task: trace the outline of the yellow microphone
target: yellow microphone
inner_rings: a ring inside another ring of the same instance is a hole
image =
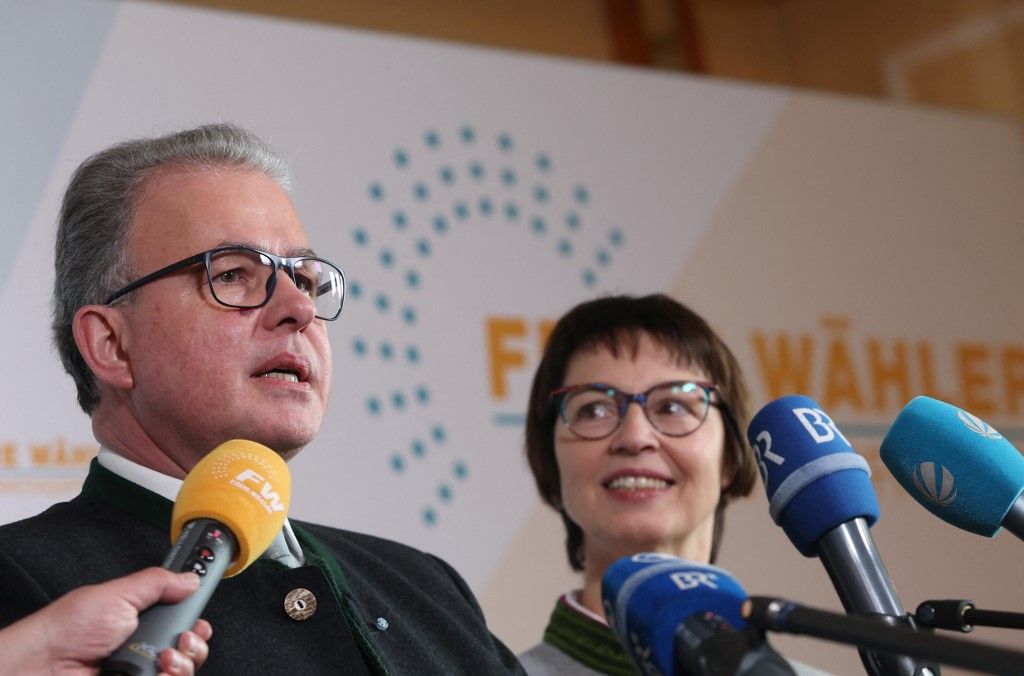
[[[199,617],[221,578],[237,575],[263,554],[282,529],[290,499],[290,473],[284,460],[270,448],[252,441],[235,439],[223,443],[197,463],[183,481],[173,508],[171,530],[172,547],[162,565],[173,572],[194,572],[201,578],[198,590],[179,603],[154,605],[140,615],[138,628],[127,641],[104,662],[101,673],[106,676],[153,676],[159,672],[159,652],[175,645],[181,633],[190,629]]]

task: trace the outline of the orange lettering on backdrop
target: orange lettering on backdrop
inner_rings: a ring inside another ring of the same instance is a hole
[[[989,368],[990,348],[985,345],[974,343],[961,343],[956,346],[956,361],[963,404],[964,408],[976,415],[985,415],[992,414],[996,408],[991,397],[991,379]]]
[[[813,343],[810,335],[801,334],[796,345],[791,344],[791,338],[785,334],[776,334],[773,347],[767,337],[760,331],[754,330],[752,338],[756,359],[769,400],[789,394],[797,393],[810,394],[810,376],[813,354]]]
[[[1006,346],[1003,351],[1001,362],[1005,396],[1008,412],[1012,414],[1018,414],[1021,410],[1020,399],[1024,394],[1024,348],[1016,346]]]
[[[937,384],[937,379],[932,345],[925,341],[921,341],[916,344],[917,361],[921,377],[921,383],[920,394],[953,404],[957,403],[954,398],[939,391]]]
[[[830,334],[826,349],[825,372],[825,383],[822,404],[827,411],[845,404],[856,410],[863,410],[864,406],[856,371],[845,334],[849,324],[848,319],[841,317],[824,317],[821,324]]]
[[[486,319],[487,342],[489,353],[491,394],[496,399],[505,399],[508,395],[507,371],[511,369],[521,369],[525,364],[525,355],[522,350],[509,349],[505,342],[511,338],[523,338],[526,334],[526,325],[524,319],[492,317]]]
[[[31,461],[33,465],[49,465],[50,451],[48,446],[44,444],[32,444],[29,449],[30,451]]]
[[[900,407],[912,398],[909,368],[906,345],[903,340],[894,340],[892,347],[892,356],[887,359],[884,353],[884,347],[878,338],[870,338],[867,343],[870,376],[873,387],[873,400],[874,408],[879,411],[888,411],[892,406]],[[896,392],[897,401],[890,403],[886,393],[893,388]]]
[[[16,445],[12,442],[5,442],[0,447],[0,465],[6,468],[12,468],[17,466]]]

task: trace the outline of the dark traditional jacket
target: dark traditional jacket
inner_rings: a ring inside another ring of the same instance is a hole
[[[202,674],[483,674],[522,673],[521,667],[507,648],[489,632],[477,602],[461,577],[442,560],[393,541],[292,520],[291,524],[303,548],[307,564],[295,569],[260,559],[237,576],[222,580],[202,615],[214,626],[209,658],[201,670]],[[79,586],[109,580],[162,562],[168,551],[171,502],[93,463],[80,495],[34,517],[0,527],[0,626],[6,626]],[[295,620],[286,612],[285,599],[295,589],[307,589],[316,599],[316,611],[307,619]]]

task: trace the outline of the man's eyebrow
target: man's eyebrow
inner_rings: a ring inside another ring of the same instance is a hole
[[[294,247],[279,255],[286,257],[319,257],[315,250],[307,247]],[[237,246],[260,250],[262,251],[266,250],[262,245],[252,241],[222,241],[216,245],[216,248],[225,247]]]

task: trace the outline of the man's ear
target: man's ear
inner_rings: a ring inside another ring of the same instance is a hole
[[[134,385],[128,348],[129,329],[123,313],[117,308],[100,305],[87,305],[78,309],[73,318],[72,329],[76,344],[81,354],[98,381],[118,389],[131,389]]]

